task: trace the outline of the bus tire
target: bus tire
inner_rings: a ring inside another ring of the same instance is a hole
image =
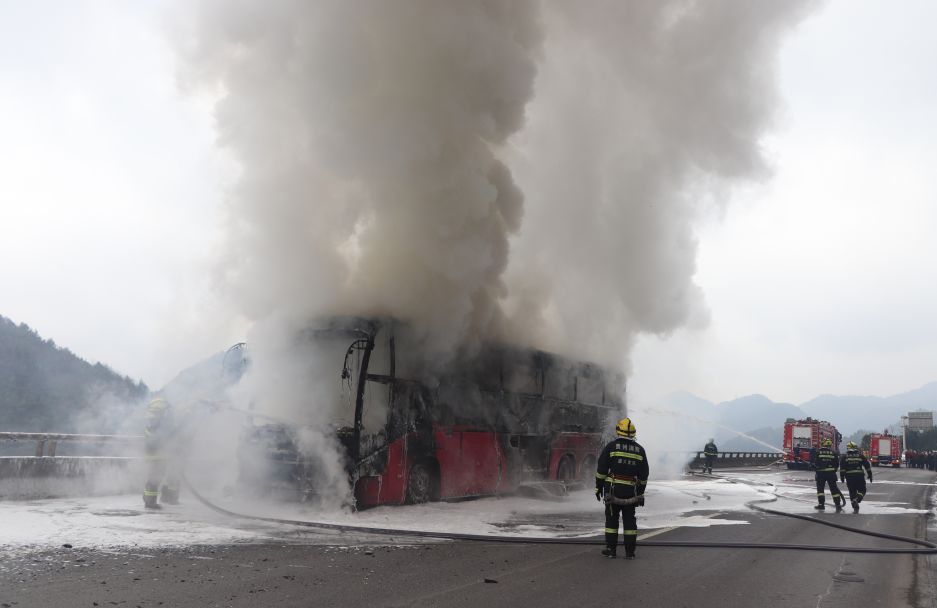
[[[415,463],[411,468],[409,474],[406,492],[406,501],[410,504],[420,504],[430,502],[436,499],[436,476],[433,468],[429,463]]]
[[[572,456],[566,455],[561,458],[557,468],[557,480],[561,481],[568,484],[576,479],[576,473],[575,462]]]
[[[588,455],[583,460],[580,478],[583,481],[592,480],[597,469],[597,461],[594,456]]]

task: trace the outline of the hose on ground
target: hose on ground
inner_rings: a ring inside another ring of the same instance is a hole
[[[238,513],[215,504],[200,494],[183,474],[183,482],[190,493],[208,508],[218,513],[235,518],[335,531],[345,533],[355,533],[396,537],[405,537],[497,543],[568,545],[605,545],[604,537],[524,537],[397,529],[288,519]],[[926,540],[865,530],[809,516],[790,513],[761,507],[757,503],[772,502],[778,499],[775,497],[746,503],[747,507],[760,512],[799,519],[868,536],[919,545],[924,548],[872,548],[840,546],[776,543],[697,541],[640,540],[640,546],[645,547],[715,548],[724,549],[772,549],[877,554],[937,554],[937,545]]]

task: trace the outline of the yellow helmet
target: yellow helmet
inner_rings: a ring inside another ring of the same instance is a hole
[[[833,443],[831,439],[824,439],[822,442],[822,447],[832,447]]]
[[[854,442],[850,441],[847,445],[847,449],[852,450],[854,450],[858,447]]]
[[[624,418],[618,422],[616,426],[616,435],[624,437],[629,437],[633,438],[635,436],[636,430],[634,425],[630,418]]]
[[[170,407],[167,401],[161,397],[157,397],[150,401],[148,405],[148,409],[155,411],[162,411]]]

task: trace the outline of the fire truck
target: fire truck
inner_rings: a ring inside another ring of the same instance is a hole
[[[901,437],[889,434],[887,430],[880,434],[872,434],[870,438],[870,461],[873,466],[891,466],[896,468],[900,466],[901,452],[902,448],[901,441]]]
[[[821,447],[823,440],[830,439],[833,444],[833,450],[838,452],[842,436],[830,422],[807,418],[803,420],[797,420],[790,418],[785,422],[783,443],[784,453],[784,460],[788,469],[808,469],[814,454]]]

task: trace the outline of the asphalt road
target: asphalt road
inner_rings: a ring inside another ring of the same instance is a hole
[[[449,607],[629,605],[705,608],[766,607],[937,607],[937,559],[924,556],[855,554],[782,550],[639,547],[636,561],[608,560],[599,554],[600,547],[549,546],[443,542],[408,546],[331,547],[292,545],[244,545],[152,551],[122,548],[111,551],[67,549],[30,555],[0,572],[0,608],[77,606],[283,607],[332,606],[444,606]],[[748,520],[749,525],[673,529],[655,534],[654,539],[736,541],[890,547],[908,546],[784,517],[745,512],[719,516]],[[930,494],[937,476],[925,470],[876,470],[876,483],[871,485],[868,499],[928,510],[928,514],[877,515],[828,512],[819,516],[870,530],[926,538],[931,517]],[[808,472],[790,476],[809,486],[812,482]],[[783,500],[771,506],[784,509]]]

